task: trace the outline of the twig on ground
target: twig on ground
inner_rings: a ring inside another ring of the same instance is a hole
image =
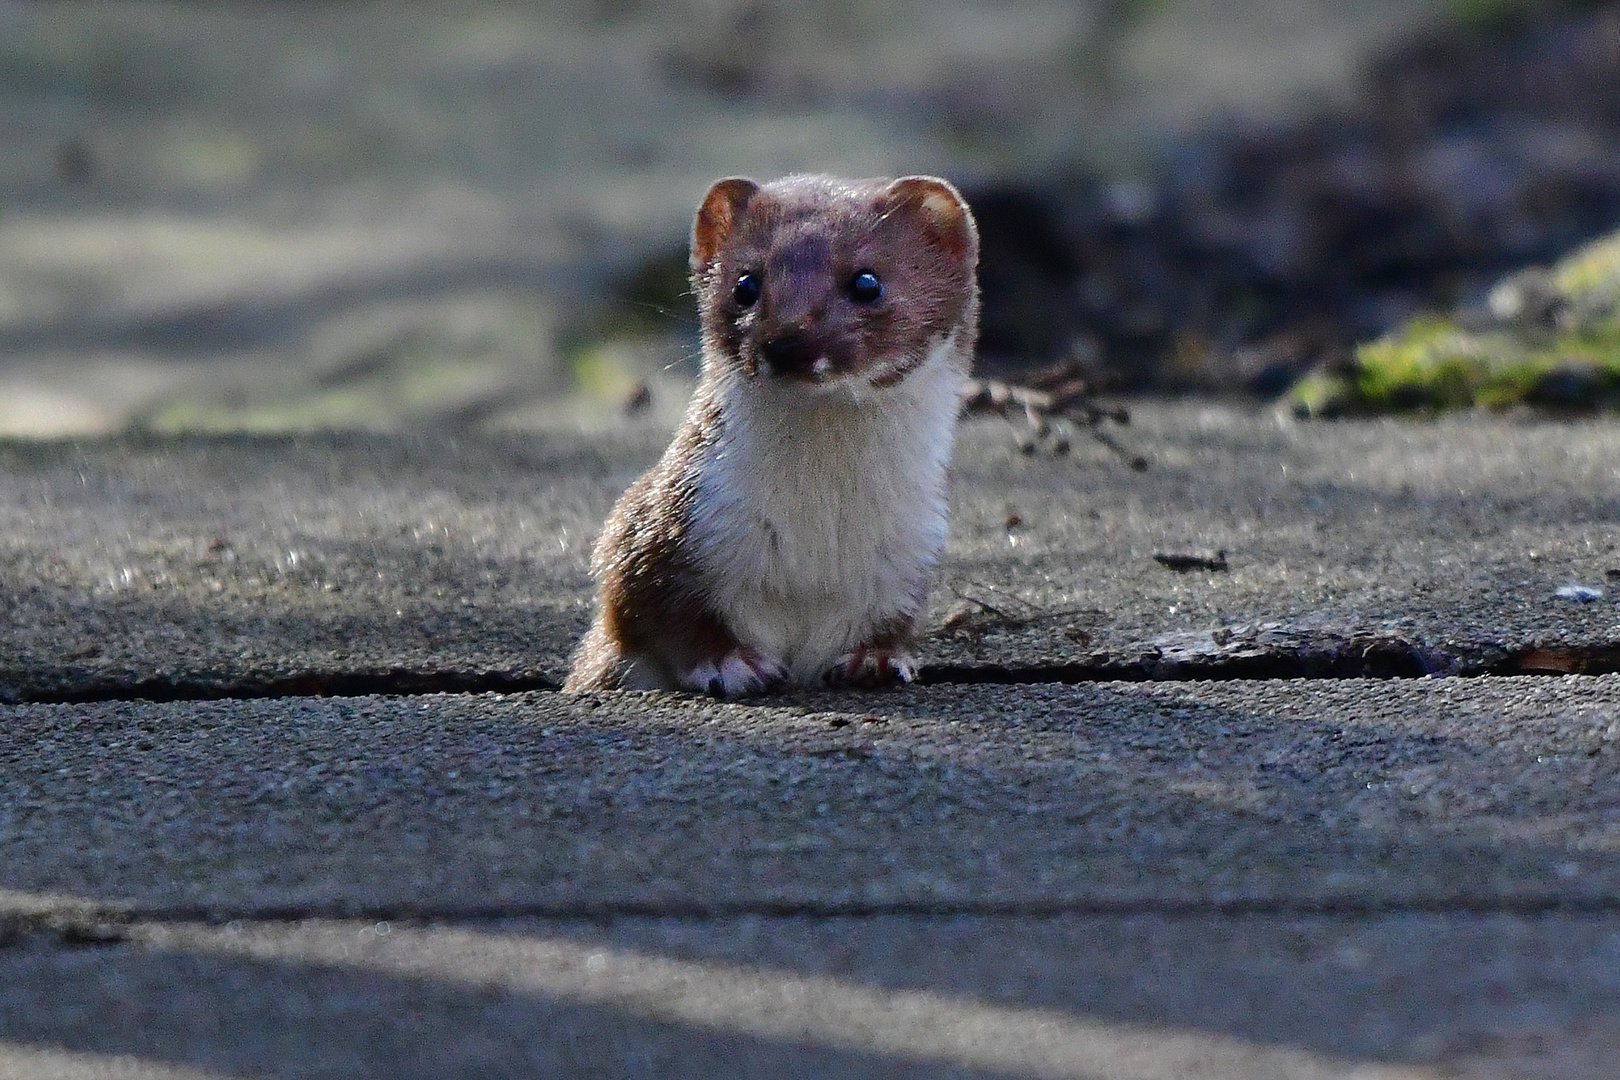
[[[1066,361],[1027,373],[1017,384],[997,379],[970,379],[961,396],[961,415],[997,415],[1016,425],[1021,420],[1026,429],[1019,434],[1019,449],[1028,454],[1042,448],[1055,455],[1067,454],[1071,447],[1071,432],[1076,425],[1137,471],[1147,468],[1147,459],[1128,450],[1101,426],[1108,421],[1123,427],[1131,421],[1126,408],[1102,405],[1095,400],[1093,383],[1078,362]]]
[[[941,629],[948,634],[976,638],[995,630],[1014,630],[1040,623],[1082,616],[1099,616],[1101,612],[1093,608],[1077,607],[1047,609],[1004,590],[980,583],[974,583],[974,589],[994,594],[1004,602],[1004,606],[998,606],[953,586],[949,591],[959,599],[945,615]],[[1090,635],[1078,627],[1071,627],[1066,636],[1089,643]]]

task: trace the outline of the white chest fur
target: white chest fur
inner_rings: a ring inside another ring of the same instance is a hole
[[[945,479],[966,363],[952,336],[896,387],[822,390],[764,379],[729,384],[722,392],[723,433],[698,461],[697,493],[690,523],[691,537],[702,550],[705,594],[741,642],[782,661],[794,681],[810,681],[894,616],[914,614],[946,537]]]

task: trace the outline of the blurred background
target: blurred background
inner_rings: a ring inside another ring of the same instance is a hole
[[[998,375],[1062,362],[1112,391],[1278,396],[1306,371],[1349,371],[1364,344],[1426,312],[1449,312],[1464,333],[1482,319],[1540,325],[1547,344],[1569,329],[1566,278],[1525,278],[1620,226],[1620,4],[1544,0],[672,0],[559,0],[546,4],[56,3],[0,0],[0,434],[63,436],[113,431],[589,427],[672,419],[696,370],[696,334],[684,277],[684,241],[692,210],[712,178],[816,170],[866,175],[939,172],[966,190],[984,229],[982,369]],[[1620,372],[1620,324],[1611,305],[1585,305],[1615,325],[1614,352],[1580,360]],[[1574,391],[1600,397],[1620,388],[1597,378]],[[1572,345],[1536,359],[1563,372]]]

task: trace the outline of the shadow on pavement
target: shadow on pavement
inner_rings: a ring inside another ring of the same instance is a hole
[[[962,1061],[1009,1075],[1090,1075],[1036,1064],[1011,1032],[1036,1009],[1059,1012],[1053,1053],[1132,1045],[1134,1023],[1247,1041],[1232,1054],[1302,1051],[1395,1061],[1568,1040],[1620,1001],[1615,928],[1615,757],[1608,731],[1618,680],[1543,680],[1492,698],[1515,680],[1346,681],[1329,684],[933,688],[889,696],[824,695],[764,707],[628,697],[496,696],[11,708],[10,806],[0,883],[20,893],[62,892],[159,917],[107,948],[40,948],[26,933],[0,956],[25,1006],[6,1010],[6,1037],[101,1052],[175,1053],[188,1063],[288,1075],[455,1075],[456,1055],[534,1053],[541,1063],[620,1061],[629,1073],[713,1075],[709,1062],[733,1055],[736,1075],[778,1075],[793,1062],[812,1075],[904,1075],[910,1061]],[[773,986],[819,978],[827,1002],[879,1000],[913,1025],[887,1044],[862,1025],[865,1007],[812,1011],[809,1036],[781,1037]],[[991,1058],[934,1038],[911,993],[962,1005],[949,1024],[983,1022]],[[612,991],[576,969],[598,950],[631,957]],[[361,933],[381,918],[398,923],[384,956]],[[263,920],[356,916],[325,931]],[[726,1020],[749,1001],[775,1020]],[[550,910],[575,920],[491,922]]]

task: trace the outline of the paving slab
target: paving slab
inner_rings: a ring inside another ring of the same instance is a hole
[[[990,678],[1009,670],[1063,677],[1620,670],[1620,422],[1564,423],[1478,416],[1424,422],[1279,423],[1260,409],[1190,404],[1142,404],[1117,437],[1148,462],[1143,472],[1082,435],[1066,457],[1024,457],[1001,422],[967,423],[953,473],[951,536],[926,624],[925,657],[939,679]],[[519,688],[555,684],[589,615],[588,548],[613,498],[660,451],[666,432],[629,424],[618,441],[563,435],[476,438],[337,435],[0,443],[0,613],[7,647],[0,659],[0,700],[306,690]],[[1153,556],[1223,552],[1225,569],[1176,572]]]
[[[23,895],[72,895],[134,916],[472,918],[496,915],[1010,913],[1169,911],[1620,910],[1620,898],[1620,676],[929,687],[888,694],[820,695],[780,704],[723,704],[677,695],[472,695],[5,707],[0,762],[0,887]]]
[[[929,686],[889,694],[805,696],[771,704],[722,704],[672,694],[567,696],[550,693],[8,706],[0,765],[0,1060],[20,1075],[442,1076],[446,1075],[1292,1077],[1611,1076],[1620,1056],[1620,676]]]
[[[1160,403],[1135,408],[1124,455],[1082,437],[1066,457],[1023,456],[1003,424],[967,424],[953,479],[952,536],[928,622],[926,684],[890,693],[807,693],[732,704],[673,694],[552,694],[590,606],[584,559],[606,506],[662,445],[664,431],[631,425],[617,443],[562,435],[159,439],[0,444],[0,732],[0,1076],[410,1076],[1611,1077],[1620,1070],[1620,632],[1611,571],[1620,569],[1620,424],[1489,418],[1293,426],[1250,408]],[[1154,556],[1203,555],[1224,569],[1173,570]]]
[[[61,947],[43,934],[24,934],[0,954],[0,1071],[9,1076],[94,1077],[616,1076],[683,1077],[1074,1077],[1115,1080],[1302,1078],[1356,1080],[1612,1076],[1620,1040],[1613,1014],[1620,989],[1620,924],[1611,916],[1172,917],[1141,916],[638,919],[598,922],[505,919],[473,927],[332,920],[284,924],[136,924],[96,946]]]
[[[1620,570],[1620,427],[1609,420],[1567,425],[1524,418],[1471,416],[1426,423],[1398,420],[1329,425],[1291,424],[1257,411],[1190,404],[1133,410],[1134,425],[1118,434],[1149,462],[1145,473],[1126,471],[1095,445],[1075,463],[1053,458],[1018,459],[972,440],[957,462],[952,541],[941,595],[964,593],[1004,608],[1006,626],[979,639],[958,633],[935,655],[965,663],[1140,662],[1148,674],[1199,674],[1203,665],[1305,654],[1324,672],[1356,652],[1407,672],[1485,669],[1510,658],[1555,670],[1568,661],[1614,665],[1604,651],[1620,634],[1616,592]],[[1225,571],[1175,572],[1153,556],[1223,552]],[[1587,586],[1588,603],[1558,596],[1570,584]]]

